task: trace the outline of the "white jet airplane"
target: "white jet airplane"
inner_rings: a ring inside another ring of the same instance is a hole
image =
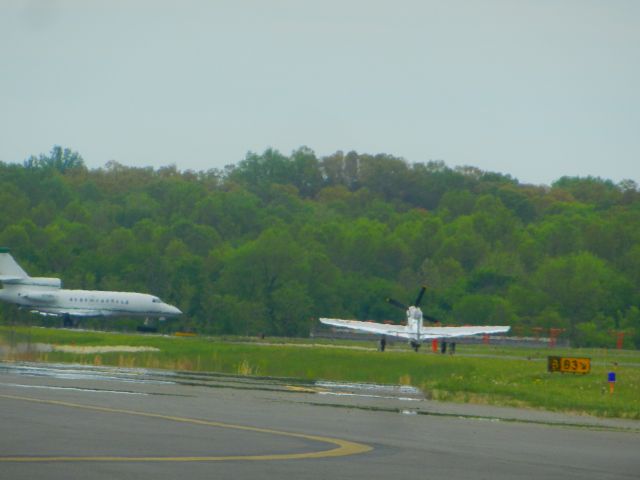
[[[0,281],[4,287],[0,292],[0,300],[16,304],[23,308],[28,308],[32,312],[44,315],[63,316],[65,326],[72,326],[76,324],[78,318],[85,317],[114,316],[142,316],[148,318],[165,318],[182,314],[179,309],[162,301],[157,297],[143,293],[85,290],[75,290],[63,289],[60,278],[31,277],[20,267],[11,255],[8,248],[0,247]],[[76,322],[71,319],[76,317]]]
[[[382,335],[380,344],[382,352],[386,343],[385,336],[399,337],[408,340],[412,348],[417,352],[422,342],[427,340],[440,339],[443,343],[443,353],[446,349],[446,342],[452,338],[484,334],[503,333],[509,331],[510,326],[453,326],[449,327],[433,326],[424,326],[423,318],[435,323],[439,320],[423,314],[419,306],[427,287],[423,286],[413,306],[407,306],[393,299],[386,299],[390,304],[406,310],[407,320],[407,325],[382,324],[370,321],[361,321],[325,318],[319,318],[321,323],[338,327]]]

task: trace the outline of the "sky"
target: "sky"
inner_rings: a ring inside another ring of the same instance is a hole
[[[395,155],[413,163],[441,160],[451,167],[466,165],[511,175],[523,183],[549,184],[563,176],[597,176],[618,182],[628,178],[640,183],[640,0],[321,0],[1,0],[0,5],[0,162],[19,162],[59,145],[80,152],[89,168],[99,168],[111,159],[128,166],[162,166],[174,164],[180,169],[206,170],[240,162],[248,153],[273,148],[287,155],[305,145],[322,157],[337,151]]]

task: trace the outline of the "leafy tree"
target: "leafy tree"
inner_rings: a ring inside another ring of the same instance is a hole
[[[565,177],[558,180],[551,185],[556,189],[561,189],[571,194],[578,201],[595,205],[599,207],[609,207],[621,201],[622,193],[611,180],[606,180],[596,177],[589,176],[584,178],[576,177]]]
[[[472,217],[466,216],[459,217],[440,231],[441,241],[441,245],[436,255],[443,257],[450,257],[457,260],[467,271],[471,271],[487,253],[489,249],[487,242],[477,234]]]
[[[424,304],[425,312],[446,322],[510,324],[522,331],[535,327],[562,327],[572,341],[582,345],[613,346],[609,330],[624,331],[626,346],[640,347],[640,193],[634,180],[616,183],[598,178],[562,177],[550,187],[520,184],[510,176],[467,166],[451,168],[441,161],[413,164],[392,155],[349,152],[320,157],[304,146],[287,156],[273,149],[247,155],[243,161],[222,170],[181,171],[174,165],[156,169],[129,167],[113,161],[98,169],[87,169],[81,156],[69,149],[55,146],[50,153],[34,156],[21,163],[0,163],[0,245],[10,247],[26,270],[35,275],[62,276],[69,287],[147,291],[176,304],[185,312],[178,325],[210,333],[306,335],[313,325],[311,318],[323,315],[403,322],[405,314],[383,301],[388,296],[409,301],[420,284],[429,285]],[[130,329],[136,322],[124,319],[109,324]],[[36,319],[11,311],[12,318]]]
[[[24,163],[25,168],[30,169],[51,169],[56,170],[61,173],[64,173],[76,169],[86,169],[84,161],[80,154],[69,149],[58,146],[54,146],[49,155],[42,154],[37,157],[33,156],[29,157]]]
[[[439,209],[445,210],[450,214],[444,216],[454,218],[463,215],[467,215],[471,214],[476,202],[475,196],[470,191],[465,189],[466,190],[452,190],[448,191],[443,195],[439,205]]]
[[[495,246],[499,243],[508,248],[512,246],[514,242],[516,229],[520,226],[514,214],[503,205],[499,198],[488,195],[482,195],[476,202],[472,216],[474,228],[490,245]]]
[[[298,283],[307,284],[309,273],[304,251],[297,245],[288,232],[273,228],[263,232],[256,240],[246,243],[230,253],[221,274],[219,282],[221,291],[228,292],[253,301],[259,302],[265,308],[269,333],[286,333],[291,327],[285,328],[276,321],[283,317],[281,297],[283,289],[290,283]]]
[[[535,279],[535,286],[544,293],[550,305],[554,306],[561,315],[569,320],[572,334],[575,334],[576,326],[580,323],[590,322],[600,313],[612,315],[624,306],[624,298],[628,285],[609,268],[604,261],[586,252],[555,258],[551,258],[545,261],[536,274]]]
[[[508,301],[500,297],[491,295],[479,295],[474,294],[466,296],[453,307],[453,316],[458,323],[465,324],[485,324],[508,325],[513,323],[513,310]]]
[[[29,200],[25,194],[17,187],[7,182],[2,182],[0,185],[0,204],[4,207],[0,209],[0,229],[7,227],[19,221],[24,218],[28,217],[28,211],[30,204]]]

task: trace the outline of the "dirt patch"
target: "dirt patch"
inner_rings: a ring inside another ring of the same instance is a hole
[[[91,354],[114,353],[114,352],[123,353],[152,352],[157,352],[161,350],[155,347],[141,346],[129,346],[125,345],[109,346],[85,346],[63,345],[52,345],[52,351],[66,353],[87,354]]]

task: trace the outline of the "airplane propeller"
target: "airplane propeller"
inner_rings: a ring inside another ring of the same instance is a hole
[[[426,290],[426,286],[423,285],[418,295],[414,304],[414,306],[419,307],[423,297]]]
[[[400,309],[407,310],[409,307],[401,302],[391,298],[386,298],[386,301],[390,304]],[[426,286],[422,286],[415,301],[414,306],[418,308],[422,301],[426,290]],[[428,315],[423,314],[423,318],[433,323],[437,323],[440,321],[436,318]]]
[[[394,299],[390,298],[386,298],[386,301],[390,304],[401,309],[406,310],[408,309],[408,306]]]
[[[433,323],[439,323],[440,321],[440,320],[434,317],[428,315],[424,315],[423,313],[423,319],[427,320]]]

